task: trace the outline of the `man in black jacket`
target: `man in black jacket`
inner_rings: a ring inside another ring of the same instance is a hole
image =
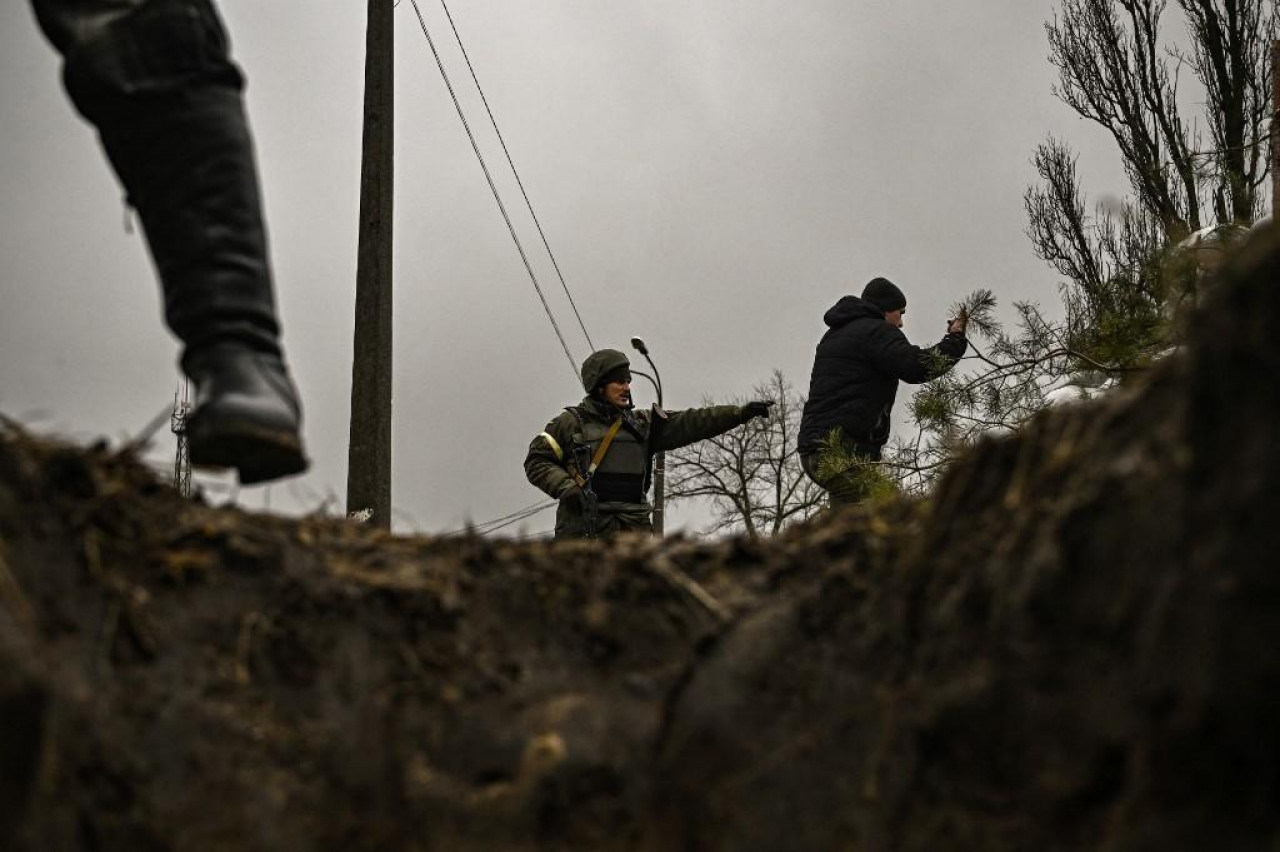
[[[941,342],[926,350],[910,344],[901,330],[907,300],[901,290],[885,278],[875,278],[866,285],[861,296],[844,296],[823,317],[829,328],[817,347],[809,392],[802,419],[798,447],[806,474],[830,493],[832,505],[852,504],[865,497],[866,481],[857,463],[841,465],[837,461],[846,458],[877,463],[890,434],[890,416],[900,380],[917,385],[948,372],[966,351],[965,318],[952,319]],[[833,459],[839,469],[831,470]]]

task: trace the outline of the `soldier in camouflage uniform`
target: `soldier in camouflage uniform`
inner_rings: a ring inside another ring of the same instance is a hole
[[[587,397],[548,423],[545,430],[532,440],[524,464],[526,476],[533,485],[560,501],[555,532],[556,539],[607,536],[623,531],[652,532],[651,507],[647,497],[654,453],[676,449],[723,433],[756,417],[767,417],[772,401],[754,401],[744,405],[721,405],[667,413],[656,407],[650,412],[634,412],[630,394],[630,363],[624,352],[606,348],[591,354],[582,365],[581,376]],[[589,473],[592,461],[611,430],[615,433],[596,469]]]

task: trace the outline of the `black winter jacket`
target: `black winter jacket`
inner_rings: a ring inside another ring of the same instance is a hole
[[[915,384],[931,380],[949,371],[968,348],[963,334],[948,333],[936,346],[924,350],[909,343],[903,332],[886,321],[882,310],[856,296],[845,296],[823,316],[829,328],[817,347],[808,398],[804,408],[797,446],[801,455],[816,452],[832,429],[839,427],[847,443],[880,447],[889,440],[890,418],[899,380]]]

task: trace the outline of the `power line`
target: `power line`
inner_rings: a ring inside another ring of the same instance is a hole
[[[454,535],[469,532],[483,535],[533,516],[549,508],[558,505],[558,501],[552,500],[542,500],[503,516],[478,524],[471,523],[464,527],[446,532],[441,535]]]
[[[483,535],[488,535],[513,524],[528,519],[558,504],[555,500],[540,507],[515,518],[504,522],[495,526],[491,526],[482,532]]]
[[[571,353],[559,326],[551,310],[496,187],[489,169],[480,150],[440,56],[423,18],[417,0],[411,0],[416,16],[462,123],[493,195],[544,310],[561,344],[576,382],[579,377],[577,363]]]
[[[549,501],[544,499],[508,514],[477,524],[471,523],[468,528],[475,529],[487,527],[527,513],[533,511],[537,511],[554,504],[555,501]]]
[[[446,0],[440,1],[461,52],[505,156],[536,227],[581,329],[590,347],[594,352],[595,347],[587,330],[546,236],[521,179],[489,103],[484,93],[468,53],[463,43]]]
[[[478,524],[470,522],[464,527],[442,533],[442,535],[452,535],[481,529],[507,520],[551,505],[547,500],[541,500],[536,503],[526,506],[511,513]]]

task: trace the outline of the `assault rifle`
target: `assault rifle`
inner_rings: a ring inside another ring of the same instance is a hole
[[[584,530],[586,538],[595,539],[599,534],[599,500],[591,485],[591,481],[594,471],[592,467],[592,454],[590,444],[577,444],[572,449],[574,463],[579,472],[575,478],[578,482],[582,496]]]

